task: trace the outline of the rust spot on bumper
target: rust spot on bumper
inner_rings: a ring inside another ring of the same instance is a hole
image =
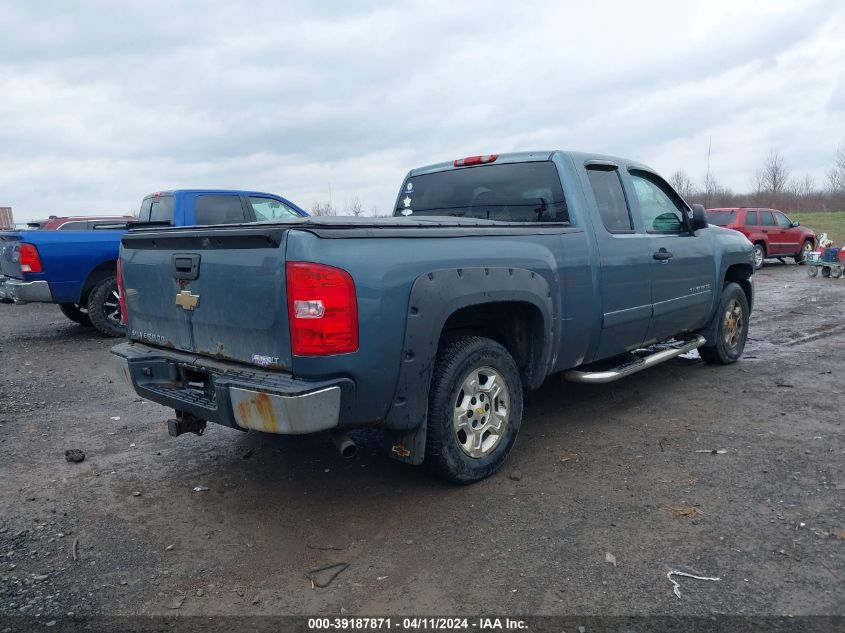
[[[280,432],[278,421],[269,396],[264,393],[256,393],[254,397],[239,402],[237,406],[239,417],[239,424],[244,427],[267,432],[276,433]]]

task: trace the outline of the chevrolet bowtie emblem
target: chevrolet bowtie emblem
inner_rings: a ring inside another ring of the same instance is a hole
[[[175,304],[186,310],[193,310],[199,305],[200,295],[194,295],[188,290],[184,290],[176,294]]]

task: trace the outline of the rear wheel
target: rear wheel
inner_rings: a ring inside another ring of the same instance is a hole
[[[766,254],[765,246],[760,243],[755,243],[753,249],[754,247],[754,266],[755,270],[762,268],[763,264]]]
[[[78,304],[68,303],[63,303],[58,305],[61,311],[67,318],[76,323],[85,326],[91,326],[92,324],[88,314],[87,309]]]
[[[797,265],[798,264],[806,263],[809,256],[813,249],[813,244],[811,240],[805,240],[802,245],[800,252],[793,257]]]
[[[92,323],[101,333],[113,337],[125,337],[125,329],[121,322],[121,311],[116,276],[110,276],[97,284],[91,292],[88,301],[88,313]]]
[[[809,276],[812,277],[816,277],[819,273],[819,267],[815,265],[810,265],[807,271]]]
[[[523,397],[521,382],[517,366],[509,352],[497,342],[487,338],[468,336],[449,342],[440,350],[432,378],[427,419],[426,464],[439,475],[451,481],[464,484],[480,480],[494,473],[502,466],[515,442],[521,422]]]
[[[833,266],[835,267],[831,267],[831,277],[836,278],[838,278],[842,276],[843,272],[842,273],[842,268],[838,266]]]
[[[823,266],[821,269],[821,273],[822,277],[830,277],[831,275],[831,267],[827,266]]]
[[[741,287],[735,283],[728,283],[724,287],[717,314],[716,335],[714,344],[698,348],[699,354],[705,362],[713,364],[730,364],[739,359],[746,343],[749,324],[749,310],[747,297]]]

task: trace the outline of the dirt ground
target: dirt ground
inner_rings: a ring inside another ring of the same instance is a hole
[[[468,487],[453,487],[380,454],[372,437],[364,435],[358,457],[343,461],[325,436],[285,437],[239,432],[211,425],[203,437],[166,435],[167,409],[141,400],[116,378],[108,351],[113,342],[66,320],[54,305],[0,306],[0,614],[330,614],[844,614],[845,600],[845,280],[809,279],[803,267],[772,263],[756,275],[757,297],[748,346],[741,362],[727,367],[706,366],[694,353],[609,386],[574,385],[551,380],[528,401],[521,435],[505,469],[490,479]],[[350,564],[327,589],[312,588],[304,573],[335,561]],[[666,573],[674,567],[721,579],[717,582],[679,578],[682,598],[675,597]],[[87,454],[83,463],[66,463],[64,451],[77,447]]]

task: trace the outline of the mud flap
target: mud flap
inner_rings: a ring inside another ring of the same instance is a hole
[[[424,462],[427,430],[427,423],[424,419],[420,426],[407,431],[385,430],[383,442],[390,456],[398,461],[414,465],[420,465]]]

